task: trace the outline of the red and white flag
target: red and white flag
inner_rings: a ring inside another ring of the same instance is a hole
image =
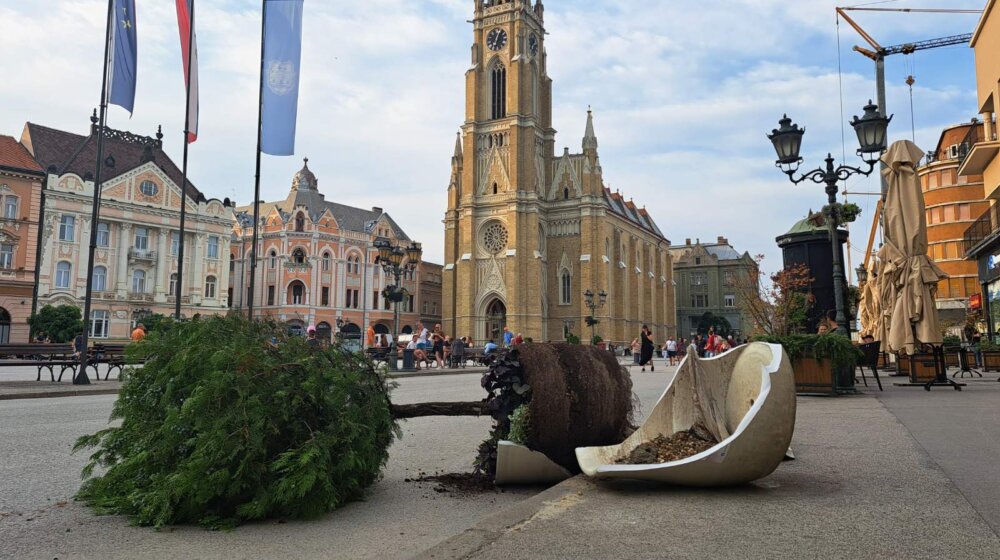
[[[198,128],[198,72],[196,34],[191,36],[194,31],[193,21],[194,17],[194,0],[176,0],[176,6],[179,28],[186,89],[188,96],[189,109],[187,117],[186,128],[188,132],[187,142],[192,143],[196,141]],[[190,75],[190,83],[186,82]],[[192,50],[189,54],[189,45]]]

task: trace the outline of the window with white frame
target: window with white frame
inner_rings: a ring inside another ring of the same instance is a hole
[[[75,238],[75,216],[63,215],[61,219],[59,227],[59,240],[72,242]]]
[[[208,239],[207,250],[207,254],[208,258],[213,259],[219,259],[219,236],[209,236]]]
[[[134,246],[137,251],[144,251],[148,250],[149,236],[149,229],[142,227],[137,227],[135,230],[135,237]]]
[[[326,272],[330,271],[331,265],[331,254],[328,252],[324,252],[322,260],[322,271]]]
[[[216,291],[217,281],[215,276],[207,276],[205,284],[204,297],[210,299],[214,299],[216,296]]]
[[[4,197],[3,211],[4,218],[9,219],[18,219],[18,207],[19,199],[15,196],[7,195],[9,196]]]
[[[70,263],[65,261],[57,263],[55,284],[57,289],[70,289],[72,267]]]
[[[724,306],[727,308],[736,308],[736,295],[724,295]]]
[[[144,180],[140,185],[140,191],[143,195],[148,197],[152,197],[156,195],[158,191],[158,187],[154,182],[149,180]]]
[[[14,245],[10,244],[0,244],[0,269],[13,269]]]
[[[137,294],[146,292],[146,274],[144,270],[134,270],[132,276],[132,292]]]
[[[177,283],[178,277],[177,273],[172,273],[169,278],[168,293],[169,296],[177,296]]]
[[[106,310],[92,310],[91,314],[90,329],[89,337],[93,338],[108,338],[109,332],[110,312]]]
[[[103,266],[96,266],[93,270],[93,274],[92,287],[93,291],[106,291],[107,268]]]
[[[179,254],[180,242],[180,236],[179,232],[171,232],[171,255],[176,256]]]
[[[109,224],[103,222],[99,222],[97,228],[97,246],[102,247],[110,247],[110,229]]]

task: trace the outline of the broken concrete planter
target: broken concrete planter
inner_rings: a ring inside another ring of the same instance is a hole
[[[640,428],[620,445],[575,449],[582,472],[593,477],[640,479],[692,486],[720,486],[742,484],[767,476],[777,468],[789,447],[794,428],[796,404],[794,376],[789,359],[780,345],[753,342],[711,359],[701,359],[689,354],[682,363],[675,377]],[[720,442],[706,451],[678,461],[646,465],[615,463],[638,445],[662,434],[668,436],[688,429],[702,421]]]
[[[495,484],[499,485],[522,484],[555,484],[573,476],[570,472],[550,459],[544,454],[512,442],[503,440],[498,443]]]

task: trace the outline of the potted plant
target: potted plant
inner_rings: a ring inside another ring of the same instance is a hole
[[[759,336],[756,340],[779,344],[784,348],[790,359],[793,367],[797,394],[821,394],[832,395],[854,391],[854,373],[862,354],[858,348],[854,346],[849,338],[836,334],[811,335],[801,334],[795,334],[784,336]]]
[[[979,343],[979,349],[982,354],[983,360],[983,368],[987,371],[1000,371],[1000,345],[985,340]]]
[[[603,339],[600,335],[594,335],[592,338],[592,345],[596,346],[603,350],[606,350],[606,344]]]

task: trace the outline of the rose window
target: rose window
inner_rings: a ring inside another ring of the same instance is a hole
[[[499,223],[492,223],[484,229],[482,236],[482,244],[486,250],[495,255],[506,249],[508,242],[508,233],[506,227]]]

